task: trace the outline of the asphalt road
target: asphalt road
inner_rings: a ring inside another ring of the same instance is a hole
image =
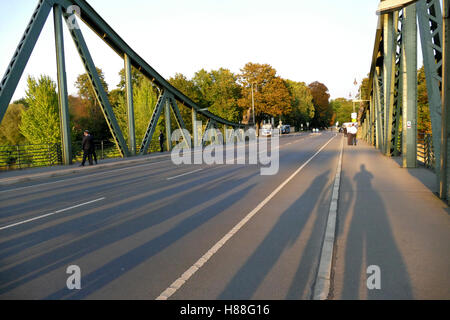
[[[171,295],[169,299],[310,299],[316,276],[342,137],[326,132],[318,134],[293,135],[280,138],[280,164],[278,174],[271,176],[260,175],[260,165],[241,164],[227,165],[174,165],[169,158],[142,164],[18,184],[0,188],[0,299],[156,299],[188,270],[196,272]],[[69,290],[65,284],[69,276],[66,271],[70,265],[79,265],[81,272],[81,289]],[[192,267],[226,235],[230,235],[200,268]],[[238,225],[238,231],[229,234]],[[245,220],[253,212],[252,218]]]

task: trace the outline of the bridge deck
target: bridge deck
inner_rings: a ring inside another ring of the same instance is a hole
[[[110,167],[114,162],[90,169],[61,167],[18,172],[0,175],[0,228],[37,217],[42,218],[0,230],[0,299],[18,298],[29,299],[155,299],[186,272],[191,273],[196,263],[251,212],[258,212],[244,224],[183,284],[169,299],[310,299],[315,282],[343,136],[327,133],[284,136],[280,140],[280,172],[275,176],[261,176],[257,165],[215,165],[175,166],[167,155],[135,162],[120,160],[122,167]],[[435,196],[430,188],[435,181],[432,172],[426,169],[402,169],[395,160],[384,157],[376,150],[362,142],[355,147],[344,145],[337,219],[337,228],[331,286],[331,299],[373,299],[450,298],[448,271],[450,267],[450,223],[448,207]],[[66,289],[66,268],[73,264],[81,266],[81,290]],[[381,290],[368,290],[366,269],[372,265],[379,266],[381,273]],[[21,177],[40,179],[8,185]],[[66,174],[77,171],[65,177],[50,177],[52,173]],[[281,185],[280,192],[270,196]]]

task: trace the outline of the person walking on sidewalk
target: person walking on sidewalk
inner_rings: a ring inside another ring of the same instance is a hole
[[[164,148],[163,149],[164,145],[164,142],[165,138],[163,133],[164,132],[160,131],[159,139],[160,147],[160,152],[163,152]]]
[[[95,164],[98,164],[97,157],[95,149],[94,137],[93,136],[90,132],[89,135],[91,138],[91,153],[93,157],[93,159],[95,162]]]
[[[356,141],[357,129],[355,123],[351,123],[353,124],[348,128],[347,133],[348,131],[348,145],[352,145],[356,146],[357,140]]]
[[[83,159],[81,164],[80,165],[80,166],[84,166],[86,161],[86,158],[88,158],[89,164],[92,165],[93,165],[92,154],[93,146],[92,136],[89,135],[89,131],[85,129],[83,139],[82,139]]]

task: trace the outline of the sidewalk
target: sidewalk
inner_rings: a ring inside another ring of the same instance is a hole
[[[90,166],[88,163],[83,167],[79,167],[80,163],[75,163],[71,165],[63,165],[48,167],[40,167],[6,171],[0,171],[0,186],[5,186],[17,183],[31,181],[53,177],[63,176],[75,173],[89,172],[95,170],[106,169],[114,167],[141,163],[153,161],[160,161],[166,159],[170,159],[170,152],[166,152],[162,153],[154,153],[142,156],[139,155],[134,157],[124,158],[114,158],[99,160],[97,165]]]
[[[378,150],[359,140],[357,147],[344,145],[344,150],[338,210],[338,220],[332,284],[332,299],[450,299],[450,219],[448,206],[432,193],[436,190],[434,173],[427,168],[405,169],[401,168],[397,160],[383,156]],[[373,264],[381,269],[381,289],[367,289],[367,281],[374,271],[367,273],[367,268]]]

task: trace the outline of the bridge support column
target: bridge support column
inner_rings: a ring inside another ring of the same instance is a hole
[[[130,153],[132,156],[136,155],[136,148],[135,127],[134,110],[133,97],[132,80],[131,65],[129,56],[125,52],[124,57],[124,67],[125,71],[126,91],[127,96],[128,118],[128,127],[129,139]]]
[[[64,45],[62,23],[62,13],[60,5],[54,5],[53,9],[54,17],[54,27],[56,51],[57,68],[58,88],[58,98],[60,114],[60,124],[62,145],[63,163],[66,165],[70,165],[72,161],[71,135],[70,122],[67,88],[65,62]]]
[[[172,150],[171,131],[171,124],[170,103],[169,99],[166,99],[164,107],[165,113],[165,117],[166,137],[166,143],[167,151],[171,151]]]
[[[198,146],[199,145],[198,140],[198,131],[197,116],[197,112],[193,107],[192,112],[192,129],[193,135],[192,148],[194,148]]]
[[[393,105],[394,98],[395,64],[396,31],[395,33],[394,24],[399,21],[394,16],[394,14],[398,14],[398,12],[394,13],[390,13],[384,15],[383,41],[384,47],[384,58],[383,69],[384,81],[383,85],[384,95],[384,140],[382,152],[390,157],[391,154],[392,119]]]
[[[435,164],[440,166],[440,176],[439,191],[441,199],[449,200],[449,180],[450,174],[448,171],[450,167],[448,162],[450,158],[449,154],[450,148],[449,149],[450,117],[450,41],[450,0],[443,0],[443,6],[442,10],[443,16],[443,55],[442,62],[443,60],[442,79],[442,107],[441,112],[442,116],[441,121],[441,153],[440,164]]]
[[[402,150],[403,168],[415,168],[417,165],[417,33],[416,10],[416,5],[412,4],[404,9],[403,39],[402,42],[402,59],[403,95],[403,101],[402,105],[403,111],[402,115],[403,137]]]

